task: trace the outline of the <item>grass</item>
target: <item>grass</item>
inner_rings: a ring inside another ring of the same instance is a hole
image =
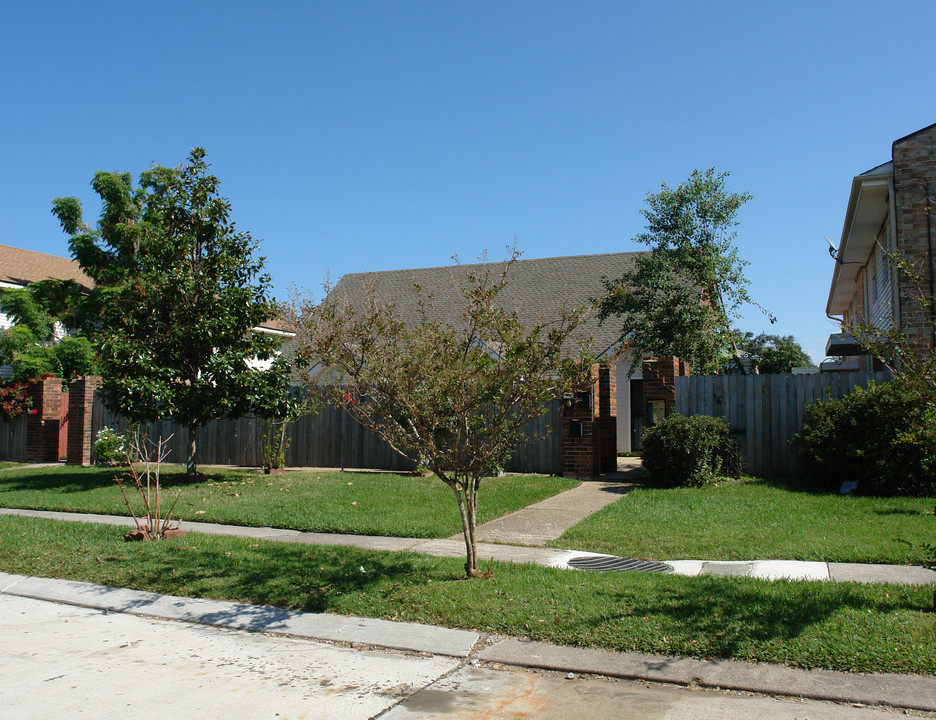
[[[931,547],[936,539],[936,519],[933,498],[875,498],[811,492],[775,482],[751,479],[702,488],[658,489],[638,489],[570,529],[552,544],[558,547],[586,550],[647,559],[697,559],[720,560],[784,559],[844,562],[927,565],[936,563]]]
[[[270,605],[283,608],[422,622],[577,646],[706,658],[733,658],[848,671],[936,674],[936,614],[932,613],[933,587],[761,581],[747,578],[692,578],[634,573],[591,573],[495,563],[491,580],[461,580],[463,559],[436,558],[404,553],[379,553],[347,547],[316,547],[193,534],[184,538],[150,543],[123,543],[122,528],[0,516],[0,567],[6,572],[73,579],[163,593]]]
[[[2,470],[23,465],[23,463],[16,462],[10,461],[0,461],[0,470]]]
[[[183,520],[277,527],[308,531],[411,537],[446,537],[461,532],[461,521],[453,492],[437,478],[412,477],[391,473],[291,472],[279,475],[264,475],[252,469],[222,470],[203,468],[209,479],[196,485],[179,485],[184,469],[171,465],[163,471],[163,507],[167,509],[180,489],[181,494],[172,515]],[[83,468],[69,466],[8,470],[0,474],[0,506],[8,507],[127,515],[126,506],[113,478],[124,470],[117,468]],[[577,481],[555,477],[510,475],[499,478],[489,478],[482,481],[478,522],[484,522],[522,508],[577,485]],[[131,496],[136,512],[140,511],[138,498]]]

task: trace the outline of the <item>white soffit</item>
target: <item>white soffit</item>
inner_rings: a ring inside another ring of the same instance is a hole
[[[847,308],[857,289],[856,280],[859,271],[873,251],[878,233],[888,214],[888,201],[890,173],[875,176],[861,175],[854,179],[836,262],[827,309],[829,315],[841,315]]]

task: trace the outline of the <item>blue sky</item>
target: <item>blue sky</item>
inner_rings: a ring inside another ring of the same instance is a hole
[[[753,308],[738,324],[742,329],[795,335],[818,362],[833,325],[824,314],[832,268],[824,237],[839,241],[851,177],[889,159],[892,141],[936,121],[931,49],[936,7],[932,2],[710,2],[387,2],[221,3],[14,3],[0,11],[0,228],[0,243],[67,256],[67,240],[48,210],[54,196],[81,197],[87,218],[96,219],[99,209],[89,183],[96,169],[138,173],[153,164],[179,165],[193,146],[204,146],[239,227],[259,238],[279,298],[293,285],[317,291],[326,272],[336,281],[343,273],[451,264],[452,254],[471,262],[484,250],[498,260],[515,238],[526,258],[634,250],[646,193],[683,180],[696,168],[730,171],[729,189],[755,196],[739,215],[738,242],[755,299],[779,317],[774,327]]]

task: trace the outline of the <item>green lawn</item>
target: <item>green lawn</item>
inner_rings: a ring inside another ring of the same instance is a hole
[[[182,491],[172,516],[187,520],[276,527],[308,531],[411,537],[446,537],[461,532],[461,521],[453,492],[437,478],[413,477],[391,473],[291,472],[279,475],[265,475],[253,469],[219,470],[204,468],[209,479],[196,485],[179,485],[183,468],[173,465],[163,470],[164,508]],[[129,514],[113,477],[126,469],[65,467],[12,469],[0,473],[0,507],[90,512],[108,514]],[[577,481],[558,477],[510,475],[482,480],[478,520],[479,524],[519,509],[577,485]],[[136,512],[141,511],[138,497],[131,496]]]
[[[285,608],[422,622],[579,646],[706,658],[733,658],[848,671],[936,674],[936,614],[932,612],[933,587],[867,586],[848,583],[769,582],[745,578],[686,577],[635,573],[595,573],[557,570],[525,565],[494,564],[491,580],[463,580],[463,559],[429,557],[406,553],[379,553],[348,547],[314,547],[190,533],[186,538],[147,543],[123,543],[122,528],[0,516],[0,568],[5,572],[72,579],[179,595],[267,604]]]
[[[0,461],[0,471],[8,468],[17,467],[22,465],[22,463],[10,461]]]
[[[697,559],[720,560],[788,559],[823,561],[928,565],[936,562],[933,551],[924,546],[936,544],[936,519],[933,498],[875,498],[811,492],[763,480],[748,479],[740,482],[702,488],[666,489],[638,489],[570,529],[552,544],[557,547],[577,549],[648,559]]]

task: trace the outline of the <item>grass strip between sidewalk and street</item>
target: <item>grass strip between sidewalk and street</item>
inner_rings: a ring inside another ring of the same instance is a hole
[[[742,481],[697,488],[654,489],[640,487],[567,531],[550,545],[555,547],[591,551],[644,559],[694,559],[721,560],[783,559],[832,562],[927,565],[936,564],[936,518],[933,498],[867,497],[813,492],[791,483],[747,478]]]
[[[494,563],[490,579],[463,579],[463,558],[436,558],[407,553],[382,553],[347,547],[316,547],[192,533],[183,538],[147,543],[126,543],[122,539],[123,528],[8,516],[0,518],[0,570],[17,574],[71,579],[175,595],[264,604],[288,609],[403,620],[522,637],[559,644],[701,658],[731,658],[846,671],[936,674],[936,615],[933,611],[933,587],[810,582],[772,582],[747,578],[686,577],[636,573],[596,573]]]
[[[386,472],[295,471],[269,476],[252,469],[202,468],[208,479],[192,485],[179,485],[184,470],[178,466],[164,466],[162,473],[162,512],[168,511],[178,491],[182,491],[171,516],[184,520],[350,534],[429,538],[447,537],[461,532],[461,520],[453,491],[436,477],[419,477]],[[127,508],[113,477],[126,473],[126,468],[85,468],[66,466],[13,469],[0,473],[0,507],[127,515]],[[483,523],[535,503],[579,484],[577,480],[548,476],[510,475],[483,479],[481,487],[478,522]],[[131,500],[137,513],[142,510],[136,491],[131,491]]]

